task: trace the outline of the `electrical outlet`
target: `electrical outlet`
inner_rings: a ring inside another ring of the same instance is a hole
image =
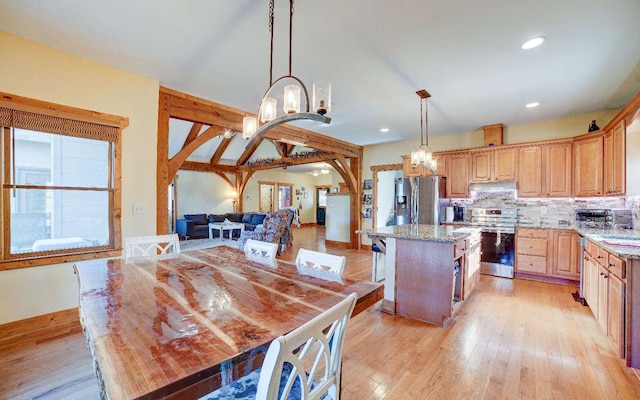
[[[145,204],[143,203],[133,203],[133,211],[132,209],[133,214],[144,214],[145,212]]]

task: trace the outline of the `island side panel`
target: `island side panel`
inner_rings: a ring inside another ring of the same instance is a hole
[[[382,304],[382,311],[392,314],[395,314],[395,300],[396,278],[396,238],[386,238],[385,269],[384,296]]]
[[[451,315],[453,290],[453,242],[447,242],[397,239],[396,244],[396,313],[442,326]]]

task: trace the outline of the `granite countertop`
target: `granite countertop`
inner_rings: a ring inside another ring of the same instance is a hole
[[[379,237],[394,238],[416,240],[448,242],[456,242],[465,239],[470,236],[470,232],[458,231],[455,226],[416,224],[407,224],[405,225],[396,225],[357,231],[355,233],[367,235],[370,237]]]
[[[640,259],[640,231],[631,229],[604,229],[582,228],[576,228],[575,230],[584,237],[595,242],[600,246],[604,248],[608,251],[622,258],[627,258]],[[631,245],[619,245],[613,244],[617,239],[626,240],[632,240]],[[608,243],[609,239],[612,243]]]

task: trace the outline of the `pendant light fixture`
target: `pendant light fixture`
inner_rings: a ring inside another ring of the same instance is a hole
[[[414,169],[415,168],[422,164],[422,165],[430,170],[434,174],[436,173],[437,163],[432,157],[432,153],[428,150],[428,120],[427,99],[432,96],[425,90],[423,89],[416,92],[419,97],[420,105],[420,134],[421,144],[417,151],[411,151],[411,163]],[[424,121],[423,118],[423,102],[424,104]],[[423,136],[423,130],[425,133]]]
[[[248,140],[253,138],[257,140],[263,133],[280,124],[296,120],[313,120],[329,124],[332,119],[325,116],[331,109],[331,85],[323,80],[313,84],[313,93],[312,102],[310,102],[309,94],[305,85],[300,79],[292,74],[292,43],[294,0],[289,0],[289,73],[273,81],[274,20],[274,0],[269,0],[269,30],[271,34],[270,53],[270,74],[269,87],[262,98],[257,116],[257,118],[248,116],[243,118],[243,138]],[[284,115],[277,117],[277,101],[274,97],[270,97],[273,88],[279,83],[286,80],[294,81],[284,87],[283,106]],[[301,94],[304,94],[305,111],[301,112]],[[309,112],[312,105],[315,112]]]

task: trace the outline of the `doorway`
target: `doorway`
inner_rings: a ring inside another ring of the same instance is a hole
[[[395,206],[395,189],[394,178],[403,176],[403,164],[388,164],[386,165],[379,165],[370,167],[372,174],[373,203],[372,222],[372,227],[385,227],[389,222],[389,217],[393,222],[393,209]]]
[[[259,212],[270,212],[274,211],[274,198],[275,182],[259,182]]]
[[[327,194],[331,187],[327,185],[327,186],[315,186],[316,211],[316,224],[324,226],[326,219]]]

